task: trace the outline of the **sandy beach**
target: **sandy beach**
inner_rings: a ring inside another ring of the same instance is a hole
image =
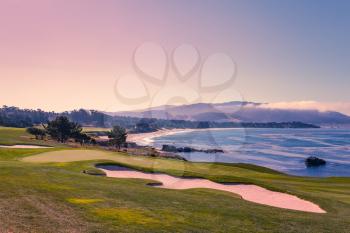
[[[130,134],[128,134],[127,141],[132,142],[134,142],[141,145],[148,145],[152,143],[155,138],[170,135],[181,133],[191,132],[196,131],[217,130],[225,130],[234,129],[232,128],[214,128],[196,129],[192,129],[186,128],[188,129],[161,129],[157,131],[148,133]]]
[[[114,166],[99,167],[108,177],[119,178],[132,178],[152,180],[162,183],[157,187],[171,189],[181,189],[206,188],[229,192],[239,195],[245,200],[256,203],[280,208],[301,211],[316,213],[327,213],[317,205],[309,201],[304,200],[292,195],[268,190],[257,185],[235,184],[223,184],[217,183],[204,179],[197,179],[179,178],[165,174],[153,173],[146,173],[122,167]]]
[[[162,129],[157,131],[148,133],[130,134],[128,134],[127,141],[132,142],[134,142],[141,145],[148,145],[153,142],[153,139],[159,137],[169,135],[171,135],[179,133],[190,132],[197,130],[198,129]]]
[[[130,142],[134,142],[140,145],[144,145],[143,146],[151,144],[153,141],[153,139],[159,137],[169,135],[180,133],[189,132],[197,130],[198,129],[161,129],[159,130],[154,132],[144,133],[136,133],[138,134],[133,133],[129,133],[127,137],[127,141]],[[98,138],[101,140],[109,140],[108,136],[99,136]]]

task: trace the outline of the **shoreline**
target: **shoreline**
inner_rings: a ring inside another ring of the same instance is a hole
[[[161,129],[157,131],[153,132],[146,133],[132,134],[128,134],[127,140],[128,142],[132,142],[145,146],[149,145],[153,142],[155,138],[182,133],[185,133],[197,131],[217,130],[224,130],[237,129],[235,128],[214,128],[194,129],[186,128],[182,129],[178,129],[174,128],[176,129]]]
[[[154,132],[144,133],[132,134],[128,134],[127,141],[129,142],[133,142],[144,146],[149,145],[152,143],[154,138],[181,133],[191,132],[196,129],[161,129]]]

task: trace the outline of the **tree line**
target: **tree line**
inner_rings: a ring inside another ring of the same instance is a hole
[[[264,123],[244,122],[230,122],[200,121],[176,120],[165,119],[145,118],[118,116],[111,116],[95,110],[87,110],[83,109],[60,113],[50,112],[46,112],[41,110],[21,109],[14,107],[3,106],[0,110],[0,125],[11,127],[29,127],[35,125],[41,124],[54,119],[59,116],[65,116],[70,120],[84,126],[105,127],[113,127],[114,125],[118,125],[129,130],[129,132],[137,133],[144,132],[150,132],[155,131],[161,128],[315,128],[317,126],[300,122],[268,122]]]
[[[29,134],[34,135],[37,140],[43,140],[46,136],[50,136],[51,139],[55,140],[60,143],[66,143],[70,138],[82,145],[87,144],[96,144],[96,140],[87,134],[83,132],[83,129],[81,125],[75,122],[69,120],[69,118],[65,116],[58,116],[57,118],[51,121],[48,121],[46,125],[42,123],[42,128],[34,127],[28,127],[26,130]],[[118,149],[120,149],[122,145],[126,143],[127,135],[126,129],[120,126],[114,126],[110,132],[108,132],[109,142],[110,145],[114,146]]]

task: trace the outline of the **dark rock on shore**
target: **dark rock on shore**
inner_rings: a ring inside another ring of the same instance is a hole
[[[180,160],[184,161],[188,161],[186,159],[179,155],[175,153],[171,152],[160,152],[160,156],[158,157],[168,158]]]
[[[309,167],[315,167],[322,166],[326,165],[326,161],[322,159],[318,158],[314,156],[309,156],[311,157],[308,157],[305,161],[306,166]]]
[[[130,155],[139,156],[143,156],[158,157],[175,159],[180,160],[187,161],[186,159],[181,156],[177,154],[176,155],[177,151],[173,152],[163,151],[161,151],[153,147],[149,146],[143,146],[135,144],[130,144],[130,146],[123,148],[123,150],[121,151],[125,152]],[[118,151],[114,148],[109,148],[109,150],[114,150]]]
[[[182,152],[187,153],[196,152],[213,153],[223,153],[225,152],[221,149],[197,149],[190,147],[178,147],[178,148],[174,146],[170,145],[163,145],[161,150],[163,151],[176,153],[177,152],[181,153]]]

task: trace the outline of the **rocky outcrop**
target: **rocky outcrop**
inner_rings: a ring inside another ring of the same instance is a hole
[[[305,161],[305,165],[308,167],[315,167],[322,166],[326,165],[326,161],[322,159],[318,158],[314,156],[312,156],[308,157]]]
[[[212,153],[223,153],[225,152],[221,149],[198,149],[190,147],[176,147],[172,145],[166,145],[166,144],[162,146],[162,151],[177,153],[176,152],[182,153],[180,152],[187,153],[197,152]]]

